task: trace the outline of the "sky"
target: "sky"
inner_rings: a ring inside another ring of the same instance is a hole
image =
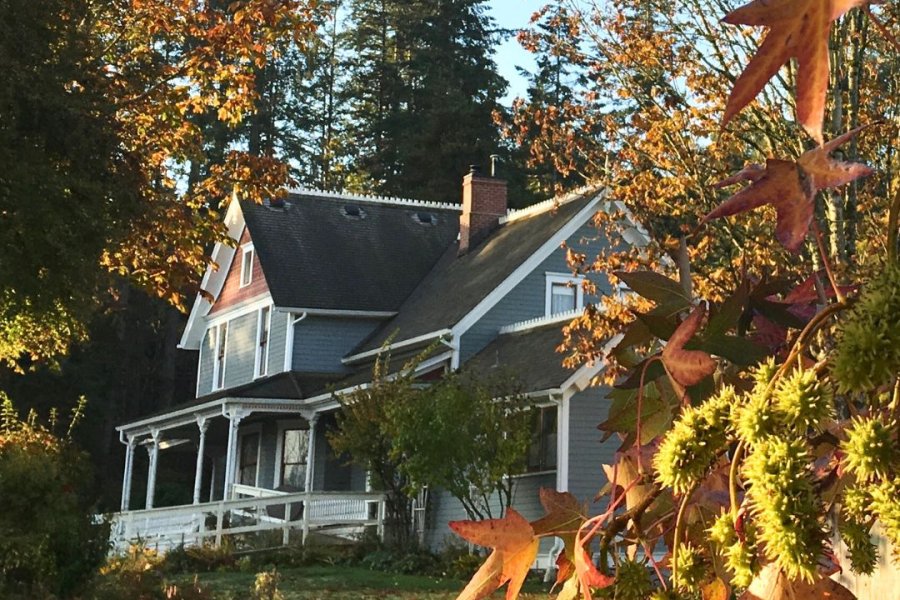
[[[527,83],[516,71],[516,66],[521,66],[529,70],[533,70],[534,64],[530,54],[520,47],[515,39],[515,35],[511,35],[499,47],[494,57],[499,69],[500,74],[510,82],[504,102],[508,103],[513,97],[526,95]],[[531,15],[545,4],[547,0],[489,0],[489,5],[493,16],[501,28],[520,29],[528,25]]]

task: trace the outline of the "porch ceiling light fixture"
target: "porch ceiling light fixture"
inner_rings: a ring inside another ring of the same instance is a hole
[[[161,440],[158,445],[159,449],[163,450],[178,446],[184,444],[188,443],[192,440],[188,439],[171,439]],[[147,439],[140,443],[148,446],[153,444],[152,438]]]

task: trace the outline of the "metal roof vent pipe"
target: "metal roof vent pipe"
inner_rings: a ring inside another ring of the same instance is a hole
[[[460,219],[459,254],[465,254],[483,240],[495,229],[499,226],[499,219],[507,213],[507,183],[503,180],[482,175],[479,165],[470,165],[470,171],[463,177],[463,186],[462,212]],[[496,161],[492,158],[492,172]]]

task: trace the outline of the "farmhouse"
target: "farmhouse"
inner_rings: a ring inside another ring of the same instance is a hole
[[[464,365],[486,371],[499,367],[515,374],[535,407],[532,443],[526,472],[509,475],[515,479],[515,507],[527,517],[539,516],[538,489],[544,487],[567,490],[588,502],[603,483],[599,464],[610,459],[616,442],[603,443],[596,425],[606,417],[605,390],[589,385],[604,364],[565,369],[558,351],[564,325],[592,301],[566,263],[566,249],[593,255],[605,244],[591,223],[592,216],[610,204],[599,188],[589,188],[521,210],[507,211],[506,183],[473,170],[463,179],[462,206],[298,189],[283,201],[260,204],[232,201],[225,220],[234,245],[217,244],[203,282],[181,341],[181,348],[199,350],[195,401],[118,427],[127,451],[121,510],[115,517],[114,534],[119,545],[138,537],[160,546],[220,540],[229,534],[273,528],[285,537],[319,531],[340,534],[383,525],[383,497],[369,486],[365,472],[336,456],[325,439],[339,405],[334,396],[369,384],[374,362],[385,346],[396,357],[410,356],[436,343],[438,349],[417,368],[423,381]],[[177,452],[197,466],[192,505],[155,508],[157,463],[164,452]],[[418,499],[416,528],[425,542],[436,547],[449,535],[447,521],[465,516],[457,502],[438,489]],[[132,498],[131,489],[136,460],[149,460],[145,498]],[[541,561],[550,560],[550,546],[542,548]]]

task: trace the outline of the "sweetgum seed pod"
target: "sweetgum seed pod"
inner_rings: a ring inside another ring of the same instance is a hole
[[[869,488],[872,499],[872,511],[880,521],[886,535],[892,542],[896,548],[900,548],[900,500],[900,481],[895,480],[884,481]]]
[[[682,590],[691,590],[696,588],[706,577],[707,567],[706,561],[698,549],[689,543],[684,543],[679,545],[673,550],[674,558],[677,563],[677,571],[673,580],[674,588]]]
[[[847,470],[861,480],[871,480],[877,478],[885,478],[888,474],[898,463],[898,451],[897,444],[893,439],[893,423],[886,424],[879,419],[869,417],[853,418],[850,425],[846,430],[847,438],[841,445],[844,455],[843,463]]]
[[[736,397],[733,388],[726,386],[722,391],[699,406],[686,408],[663,439],[653,463],[659,481],[679,494],[685,493],[705,477],[716,458],[718,449],[725,444],[729,410]]]
[[[819,381],[814,371],[797,369],[791,375],[780,380],[777,385],[773,397],[773,407],[779,417],[780,421],[798,433],[804,434],[811,428],[820,431],[828,420],[834,416],[833,400],[835,395],[828,381]]]
[[[824,531],[819,522],[820,505],[811,480],[811,457],[804,440],[795,438],[790,440],[772,437],[754,447],[744,463],[744,474],[749,484],[748,493],[759,540],[769,558],[777,563],[791,579],[801,578],[811,581],[815,578],[817,562],[823,551]]]
[[[737,541],[737,535],[731,513],[726,511],[719,515],[715,520],[713,524],[708,531],[710,539],[721,547],[726,547],[731,545]]]
[[[859,486],[849,486],[844,489],[842,510],[847,519],[862,522],[868,520],[871,516],[872,498],[869,492],[866,488]]]
[[[889,384],[900,369],[900,321],[896,316],[900,311],[900,267],[888,264],[881,273],[868,284],[853,309],[841,325],[838,344],[833,355],[832,374],[840,392],[864,392]]]
[[[868,528],[861,523],[853,520],[849,520],[844,522],[840,528],[841,537],[847,546],[853,571],[860,574],[869,575],[873,573],[878,560],[877,547],[872,543]]]

